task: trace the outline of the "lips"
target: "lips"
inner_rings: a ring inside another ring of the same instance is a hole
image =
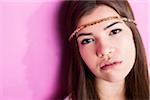
[[[100,69],[105,70],[112,67],[116,65],[118,65],[122,63],[122,61],[116,61],[112,62],[105,62],[101,64]]]

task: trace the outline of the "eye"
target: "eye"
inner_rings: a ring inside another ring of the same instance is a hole
[[[81,44],[85,45],[83,44],[88,44],[94,41],[94,39],[85,39],[81,41]]]
[[[115,35],[121,32],[123,30],[121,29],[115,29],[111,31],[109,35]]]

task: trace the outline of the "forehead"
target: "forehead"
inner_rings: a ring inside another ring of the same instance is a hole
[[[91,22],[95,21],[99,19],[101,19],[112,16],[116,16],[120,17],[120,15],[113,9],[108,6],[104,5],[100,5],[102,6],[99,6],[93,10],[93,12],[88,15],[86,15],[80,18],[80,19],[77,26],[80,27],[78,26],[84,25]]]

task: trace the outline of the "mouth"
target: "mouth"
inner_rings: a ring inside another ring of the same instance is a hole
[[[100,69],[102,70],[106,70],[114,67],[121,64],[123,62],[121,61],[116,61],[112,62],[106,62],[101,64]]]

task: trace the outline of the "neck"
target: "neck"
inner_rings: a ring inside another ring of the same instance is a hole
[[[124,80],[116,82],[111,82],[99,79],[96,80],[96,85],[98,93],[101,99],[102,100],[125,100],[125,95],[124,82],[125,84]]]

